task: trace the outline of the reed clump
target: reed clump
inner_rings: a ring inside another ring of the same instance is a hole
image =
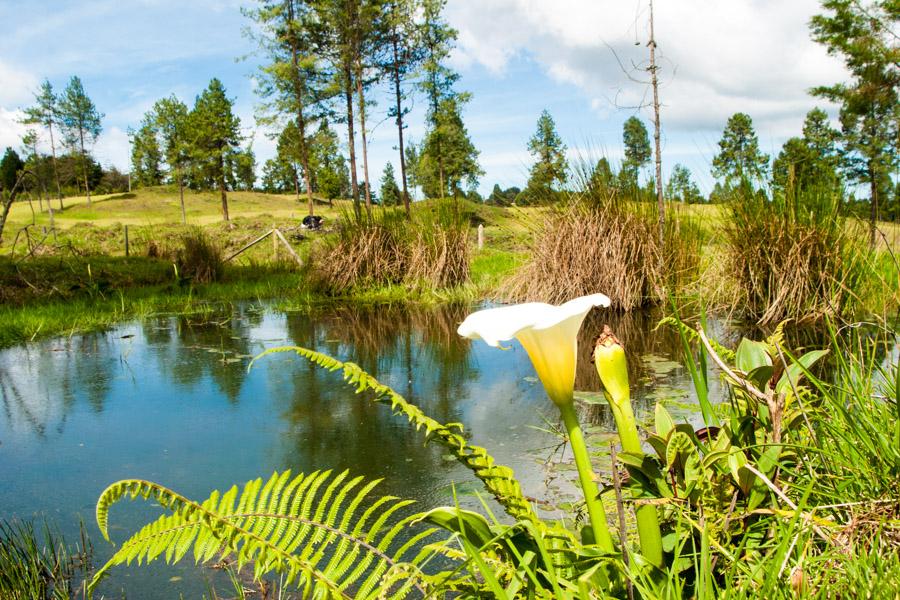
[[[224,271],[224,263],[221,250],[202,230],[196,228],[182,237],[182,247],[178,250],[176,263],[180,274],[197,283],[209,283],[219,281]]]
[[[613,308],[629,311],[658,304],[696,276],[701,240],[699,228],[677,214],[670,214],[666,220],[662,244],[660,240],[655,204],[621,198],[615,189],[586,185],[583,191],[545,213],[543,225],[537,228],[529,248],[530,260],[502,285],[501,295],[505,300],[559,303],[600,290],[609,296]]]
[[[722,274],[731,281],[726,302],[735,313],[763,325],[773,324],[789,318],[805,323],[849,314],[860,304],[866,282],[866,252],[860,235],[849,226],[842,214],[841,194],[833,190],[812,190],[796,193],[789,189],[768,194],[741,188],[732,192],[727,209],[727,223],[723,232],[727,262]]]
[[[307,268],[310,281],[316,290],[331,295],[340,295],[356,289],[398,285],[414,288],[446,289],[466,283],[469,279],[469,237],[468,224],[451,207],[442,204],[430,209],[422,209],[415,212],[409,221],[398,212],[384,212],[370,220],[357,221],[347,214],[343,217],[336,234],[323,239],[311,249]]]

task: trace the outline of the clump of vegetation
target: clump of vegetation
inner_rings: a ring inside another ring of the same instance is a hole
[[[218,246],[200,229],[196,229],[182,238],[182,247],[178,253],[177,261],[178,269],[182,276],[186,277],[197,283],[208,283],[217,281],[221,278],[224,268],[222,253]]]
[[[410,220],[398,212],[385,213],[371,220],[355,221],[348,215],[344,216],[337,235],[329,239],[325,239],[311,250],[309,262],[309,276],[315,288],[327,294],[337,295],[368,287],[403,285],[411,287],[425,286],[435,289],[444,289],[465,283],[469,278],[469,253],[468,224],[449,205],[437,205],[433,210],[418,210]]]
[[[798,193],[790,188],[774,192],[770,198],[765,193],[739,188],[732,192],[724,234],[727,256],[725,275],[730,281],[727,303],[735,310],[761,324],[772,324],[788,318],[804,321],[843,315],[858,306],[866,279],[866,252],[854,231],[850,230],[841,213],[841,201],[838,193],[825,190],[810,190]]]
[[[545,225],[537,231],[530,248],[531,259],[504,284],[501,294],[508,299],[557,303],[602,289],[610,298],[613,307],[627,311],[659,303],[665,299],[667,291],[690,279],[696,272],[700,241],[697,228],[675,215],[668,217],[663,244],[659,240],[657,216],[638,202],[628,203],[617,199],[616,192],[608,188],[588,187],[585,192],[564,207],[554,209],[545,216]]]
[[[52,531],[48,525],[44,524],[42,532],[37,532],[33,522],[1,521],[0,526],[0,597],[9,600],[67,600],[71,598],[83,598],[82,586],[91,570],[92,547],[83,529],[81,535],[81,544],[73,547],[67,546],[59,535]]]

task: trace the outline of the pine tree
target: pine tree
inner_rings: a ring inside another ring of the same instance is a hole
[[[387,0],[385,7],[385,26],[386,32],[385,41],[390,45],[390,50],[382,68],[388,76],[393,87],[394,104],[388,109],[388,116],[394,118],[398,131],[398,145],[403,203],[408,219],[410,215],[410,199],[408,189],[407,164],[404,143],[404,117],[408,114],[410,109],[404,106],[406,95],[403,89],[404,82],[418,67],[425,57],[424,48],[422,44],[422,28],[415,18],[418,5],[417,0]]]
[[[52,162],[60,211],[64,208],[60,176],[53,127],[60,124],[59,107],[59,99],[53,91],[52,85],[45,79],[40,88],[39,92],[35,93],[35,105],[25,109],[24,124],[36,124],[45,127],[49,134]]]
[[[822,0],[822,6],[828,13],[814,16],[810,23],[813,39],[826,46],[829,54],[842,56],[852,82],[814,88],[812,93],[841,105],[840,113],[845,171],[851,180],[868,183],[870,199],[870,245],[874,246],[880,199],[887,200],[890,188],[890,174],[898,162],[898,145],[897,124],[900,119],[900,68],[900,48],[897,44],[897,26],[900,21],[900,4],[894,0],[881,0],[866,2],[859,0]]]
[[[153,113],[149,113],[145,117],[137,131],[128,131],[132,146],[131,159],[131,171],[132,179],[137,186],[143,187],[159,185],[162,180],[161,164],[162,160],[162,153],[158,143],[155,119]]]
[[[430,130],[423,144],[421,160],[433,164],[437,182],[437,196],[442,197],[446,195],[448,180],[445,165],[448,151],[443,148],[444,143],[441,123],[442,119],[446,122],[448,107],[459,111],[459,106],[468,100],[468,94],[457,94],[452,88],[460,76],[444,63],[448,59],[458,32],[450,26],[441,15],[447,0],[421,0],[424,19],[421,31],[424,56],[422,64],[422,74],[420,85],[428,100],[428,111],[427,118]]]
[[[15,150],[11,147],[7,147],[0,162],[0,187],[8,191],[12,189],[18,178],[20,171],[24,168],[25,164]]]
[[[185,172],[189,165],[190,155],[189,118],[190,114],[186,105],[173,95],[159,100],[155,103],[152,112],[154,116],[156,128],[162,141],[162,152],[168,168],[169,181],[178,183],[182,219],[182,223],[186,224],[186,211],[184,199]]]
[[[326,121],[322,121],[317,132],[315,133],[312,146],[313,150],[311,164],[317,185],[317,192],[331,202],[335,199],[348,196],[350,192],[349,174],[346,161],[340,150],[340,143],[337,135],[330,127]]]
[[[565,183],[567,164],[565,153],[566,148],[556,130],[555,124],[548,110],[543,110],[537,122],[537,127],[536,131],[528,143],[529,153],[537,160],[531,168],[529,179],[526,188],[529,196],[533,198],[541,198],[549,196],[552,192],[554,187]]]
[[[324,78],[316,52],[316,38],[313,20],[316,16],[310,2],[303,0],[259,0],[255,9],[245,10],[244,14],[254,20],[257,26],[254,35],[267,61],[259,70],[257,92],[263,100],[259,122],[267,126],[289,120],[299,133],[295,141],[296,158],[304,175],[309,214],[314,215],[313,184],[311,180],[310,155],[312,151],[308,144],[310,124],[323,116]]]
[[[648,132],[642,121],[633,115],[627,119],[623,125],[624,160],[620,172],[621,188],[632,194],[636,194],[639,188],[638,181],[638,176],[641,168],[648,164],[652,155]]]
[[[400,188],[397,184],[394,171],[392,164],[389,161],[385,166],[382,177],[380,190],[380,194],[382,205],[387,206],[395,206],[401,204],[402,201]]]
[[[190,146],[192,155],[201,176],[218,187],[221,197],[223,217],[224,221],[230,221],[227,199],[226,176],[226,160],[229,154],[237,150],[240,142],[240,120],[233,113],[233,100],[228,98],[224,87],[218,79],[213,78],[208,86],[197,98],[189,119],[192,137]]]
[[[104,115],[98,111],[84,89],[80,78],[73,76],[59,101],[59,108],[64,135],[69,145],[73,147],[77,146],[80,156],[84,183],[88,206],[91,207],[90,182],[88,171],[88,156],[85,143],[94,143],[102,130],[102,119]]]
[[[462,120],[460,112],[462,102],[468,99],[467,95],[453,95],[442,100],[437,112],[434,123],[423,142],[422,152],[417,169],[417,176],[427,197],[444,197],[447,187],[455,198],[462,192],[464,182],[471,188],[477,187],[478,178],[484,174],[478,163],[478,152],[471,141]]]
[[[722,139],[718,143],[720,150],[719,154],[712,161],[712,173],[714,177],[724,179],[726,186],[743,185],[749,185],[762,180],[767,172],[769,157],[761,153],[759,149],[757,136],[754,130],[751,117],[744,113],[736,113],[729,118],[724,130]]]
[[[597,193],[604,194],[608,194],[610,190],[614,189],[617,184],[617,180],[615,172],[613,171],[607,157],[600,158],[591,172],[587,184],[589,189]]]
[[[686,203],[697,203],[703,201],[703,197],[697,185],[692,179],[690,170],[685,166],[677,163],[674,167],[669,179],[666,190],[666,196],[671,200],[676,200]]]

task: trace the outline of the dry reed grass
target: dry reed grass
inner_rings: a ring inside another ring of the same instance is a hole
[[[736,313],[750,318],[760,325],[771,325],[787,319],[803,322],[839,317],[859,302],[860,290],[864,283],[864,251],[853,231],[848,230],[837,205],[813,198],[799,199],[807,205],[787,206],[778,198],[771,200],[757,196],[753,198],[735,197],[730,204],[730,221],[723,232],[726,251],[726,267],[722,274],[731,279],[729,304]]]
[[[689,225],[672,220],[667,224],[664,247],[660,247],[655,215],[644,214],[639,206],[631,207],[626,202],[599,201],[588,195],[548,214],[545,226],[537,231],[530,248],[531,259],[503,285],[502,296],[507,300],[558,303],[580,296],[601,291],[610,297],[613,308],[628,311],[662,302],[671,288],[687,275],[696,271],[699,243],[685,243],[687,230],[696,233]]]
[[[388,213],[373,222],[356,223],[345,218],[336,237],[324,240],[311,251],[308,275],[315,288],[323,292],[336,295],[355,289],[388,285],[422,286],[443,290],[469,281],[469,244],[467,223],[449,211],[416,214],[411,222],[393,213]]]

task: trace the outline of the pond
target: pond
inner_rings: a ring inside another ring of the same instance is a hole
[[[249,359],[267,348],[297,344],[357,363],[441,422],[463,422],[473,442],[486,447],[500,463],[511,466],[545,515],[574,502],[575,470],[556,432],[558,417],[536,377],[523,349],[515,343],[506,352],[459,338],[454,331],[471,307],[412,309],[396,307],[319,309],[309,313],[283,313],[259,304],[243,304],[200,317],[168,316],[122,325],[105,332],[35,343],[0,351],[0,518],[45,517],[74,541],[82,519],[95,546],[95,562],[101,564],[113,550],[99,535],[93,515],[96,498],[109,483],[124,478],[151,479],[198,500],[212,491],[287,468],[297,473],[329,468],[384,480],[376,491],[417,500],[419,509],[452,503],[454,488],[465,505],[477,508],[480,484],[471,474],[388,409],[355,394],[337,374],[323,371],[291,353],[268,356],[248,370]],[[680,340],[668,329],[653,330],[658,318],[650,314],[614,315],[597,309],[583,327],[576,388],[595,392],[600,384],[589,359],[592,339],[609,322],[628,348],[638,419],[646,418],[660,399],[679,418],[699,423],[690,379],[680,365]],[[107,596],[142,598],[200,597],[221,574],[186,563],[182,567],[116,568],[100,590]],[[581,410],[598,468],[606,468],[612,418],[601,405],[584,405]],[[119,543],[160,510],[142,502],[122,503],[111,511],[111,534]]]

